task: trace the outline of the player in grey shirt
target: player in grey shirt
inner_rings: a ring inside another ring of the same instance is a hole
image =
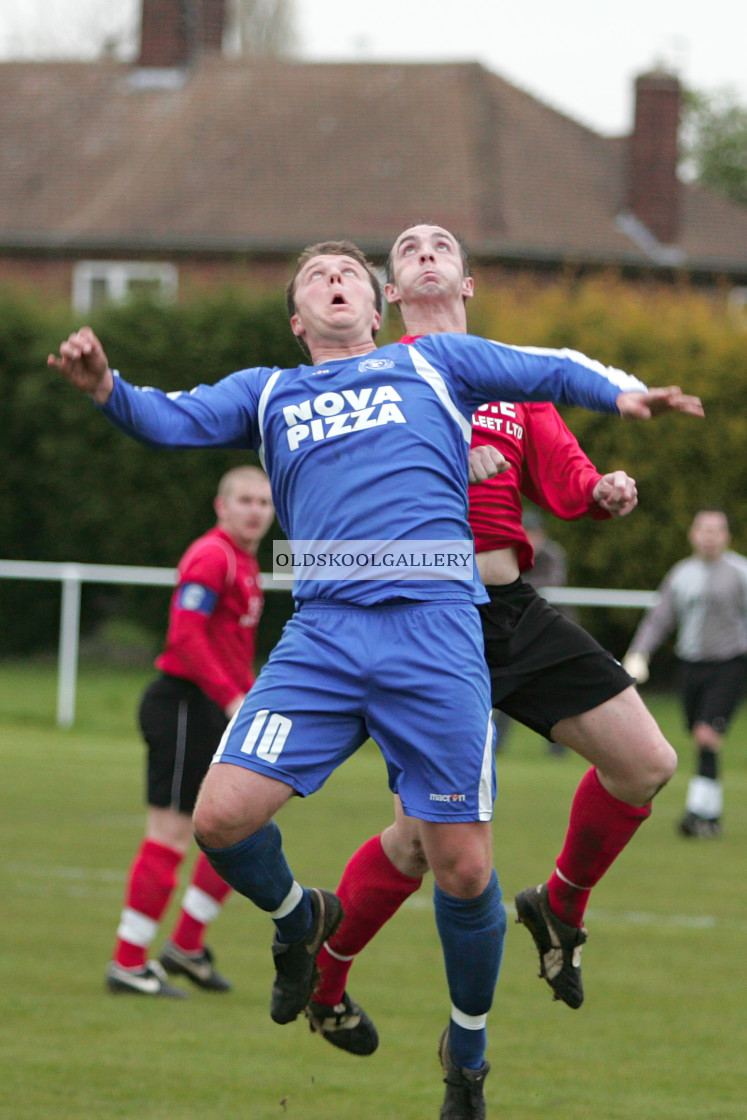
[[[747,675],[747,558],[729,550],[730,536],[727,514],[715,508],[697,511],[688,534],[694,555],[677,563],[667,574],[659,589],[659,601],[644,617],[634,636],[622,665],[641,684],[647,680],[649,658],[676,626],[677,630],[675,652],[682,663],[682,692],[687,723],[695,742],[696,772],[689,782],[685,813],[678,825],[681,834],[692,837],[711,837],[720,835],[723,792],[719,772],[719,755],[722,739],[744,692]]]

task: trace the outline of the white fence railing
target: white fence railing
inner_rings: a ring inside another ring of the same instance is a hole
[[[58,660],[57,723],[60,727],[70,727],[74,723],[78,667],[81,589],[83,583],[160,586],[174,587],[177,569],[115,565],[99,565],[78,563],[32,562],[0,560],[0,578],[31,580],[59,581],[61,585],[61,604]],[[549,601],[558,605],[598,606],[647,609],[657,601],[657,592],[606,589],[564,588],[545,588],[542,592]],[[263,590],[290,592],[288,581],[278,582],[268,573],[262,573],[261,578]]]

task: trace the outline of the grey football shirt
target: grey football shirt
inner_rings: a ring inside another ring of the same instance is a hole
[[[679,562],[668,572],[659,589],[660,601],[645,616],[634,636],[629,650],[649,655],[658,648],[672,630],[677,627],[676,654],[685,661],[726,660],[747,653],[747,558],[728,550],[716,561],[705,561],[693,556]]]

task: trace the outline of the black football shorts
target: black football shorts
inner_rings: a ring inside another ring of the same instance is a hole
[[[147,745],[147,777],[146,782],[147,804],[159,808],[171,808],[184,813],[192,814],[200,786],[228,722],[223,710],[192,682],[163,673],[147,687],[140,701],[139,720],[142,733]]]
[[[684,706],[688,729],[692,729],[696,723],[705,723],[721,734],[726,731],[733,715],[744,694],[747,677],[747,657],[738,657],[723,661],[681,662],[681,681]]]
[[[546,738],[552,739],[551,730],[558,721],[587,712],[622,692],[635,682],[617,660],[583,629],[552,606],[528,583],[520,578],[506,586],[486,586],[491,602],[479,606],[482,621],[486,660],[490,675],[493,705]]]

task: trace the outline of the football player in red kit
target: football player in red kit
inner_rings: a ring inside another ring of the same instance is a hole
[[[576,1009],[583,1001],[579,955],[588,935],[582,921],[591,890],[651,812],[651,799],[673,774],[677,758],[622,666],[587,633],[541,598],[521,574],[532,567],[533,552],[522,524],[522,495],[556,516],[566,518],[624,516],[637,505],[636,483],[622,471],[599,475],[551,403],[492,402],[474,414],[472,447],[499,450],[512,468],[469,489],[469,515],[480,573],[491,601],[480,607],[494,705],[550,740],[570,747],[592,763],[573,799],[565,842],[549,881],[521,892],[516,899],[518,919],[530,930],[539,953],[540,973],[558,998]],[[380,835],[370,839],[350,858],[337,891],[346,917],[318,955],[321,977],[306,1013],[312,1028],[337,1047],[359,1054],[371,1054],[379,1042],[372,1021],[346,991],[347,976],[355,956],[416,889],[428,867],[418,835],[418,825],[395,800],[395,822]],[[387,299],[399,306],[408,334],[405,343],[426,334],[467,331],[465,302],[474,292],[464,248],[450,232],[433,225],[417,225],[402,232],[389,257]]]
[[[107,968],[106,983],[111,992],[182,997],[185,993],[167,981],[166,973],[182,975],[204,990],[225,991],[232,985],[214,968],[211,951],[202,943],[206,926],[218,915],[230,888],[199,852],[176,925],[157,962],[147,960],[148,950],[177,885],[177,873],[192,839],[191,815],[199,788],[227,724],[253,684],[256,632],[264,601],[255,551],[275,518],[269,481],[259,467],[236,467],[221,478],[215,502],[217,524],[188,547],[178,566],[178,584],[172,596],[166,645],[155,664],[162,674],[146,688],[139,707],[140,726],[147,745],[147,833],[131,866],[113,959]]]

